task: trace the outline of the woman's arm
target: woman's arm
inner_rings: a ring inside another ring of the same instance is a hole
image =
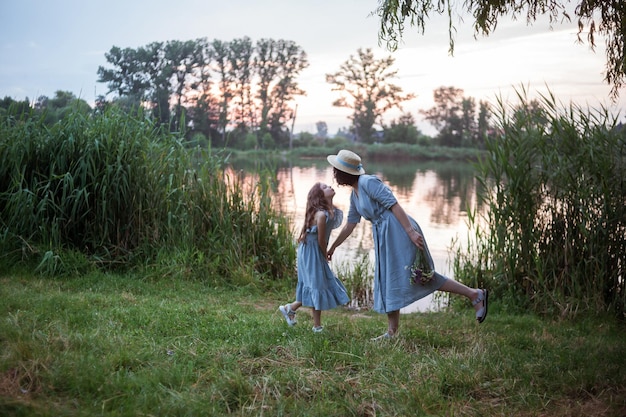
[[[411,241],[417,246],[421,249],[423,249],[423,236],[414,229],[411,224],[407,214],[406,213],[399,203],[395,203],[390,209],[394,215],[398,220],[408,235]]]
[[[356,223],[347,223],[341,230],[339,234],[327,252],[327,258],[329,261],[332,260],[332,256],[336,248],[342,244],[345,240],[352,232],[356,226]]]

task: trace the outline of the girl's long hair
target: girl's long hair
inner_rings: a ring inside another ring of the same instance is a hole
[[[313,185],[308,194],[305,215],[305,220],[298,239],[298,243],[305,242],[306,234],[308,228],[313,226],[314,218],[316,213],[321,210],[325,210],[331,212],[335,207],[324,198],[324,192],[321,187],[321,183],[319,182]]]

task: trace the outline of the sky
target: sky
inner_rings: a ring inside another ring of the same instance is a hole
[[[309,67],[302,72],[297,82],[307,95],[299,97],[294,132],[316,132],[316,122],[326,121],[330,135],[350,125],[350,109],[333,107],[332,103],[338,96],[324,76],[335,71],[361,48],[371,48],[376,58],[393,57],[397,77],[389,81],[417,97],[402,104],[402,110],[389,111],[383,117],[386,125],[406,111],[413,115],[421,131],[427,134],[437,133],[418,113],[433,106],[433,91],[440,87],[462,88],[465,96],[495,104],[500,99],[513,103],[517,101],[517,93],[526,90],[531,98],[552,93],[565,108],[571,103],[586,108],[606,107],[615,114],[622,115],[625,98],[612,102],[609,95],[610,87],[603,82],[605,66],[604,39],[598,39],[595,53],[585,44],[577,44],[577,26],[575,22],[551,25],[546,17],[541,17],[529,27],[523,19],[515,21],[507,17],[499,21],[496,31],[487,37],[474,36],[471,17],[460,22],[455,18],[457,31],[454,55],[448,53],[448,16],[431,15],[423,35],[408,26],[399,48],[392,52],[379,43],[378,32],[380,21],[372,13],[378,5],[378,0],[150,0],[107,0],[0,0],[0,97],[35,100],[40,95],[53,96],[57,90],[69,91],[92,104],[97,96],[108,93],[106,84],[97,82],[98,66],[108,66],[105,55],[113,46],[136,48],[153,42],[204,38],[228,41],[248,36],[254,42],[260,39],[291,40],[307,53]]]

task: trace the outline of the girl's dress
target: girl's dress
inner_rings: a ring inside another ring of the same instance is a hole
[[[413,285],[410,281],[410,266],[414,263],[417,253],[417,247],[409,238],[403,227],[390,209],[397,201],[391,190],[377,177],[373,175],[360,175],[358,182],[358,194],[353,190],[350,199],[350,208],[348,214],[348,223],[359,223],[362,217],[371,222],[372,227],[375,255],[374,295],[374,310],[380,313],[388,313],[401,309],[439,289],[448,278],[436,272],[431,281],[423,285],[419,283]],[[430,266],[434,271],[434,264],[424,239],[424,252]],[[415,220],[409,216],[412,227],[423,235],[421,229]]]
[[[348,303],[350,299],[344,286],[332,271],[318,243],[318,227],[315,225],[307,229],[305,240],[299,244],[297,251],[297,266],[298,282],[296,290],[296,301],[300,301],[304,306],[311,307],[317,310],[327,310]],[[325,240],[328,245],[331,231],[341,225],[343,218],[343,212],[336,208],[334,218],[330,219],[329,213],[325,210],[326,220],[326,233]]]

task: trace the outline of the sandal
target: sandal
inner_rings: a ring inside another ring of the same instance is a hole
[[[296,312],[292,310],[291,309],[291,305],[289,304],[285,304],[287,305],[282,306],[284,305],[279,306],[279,311],[281,312],[289,326],[293,326],[297,323],[296,316]]]
[[[385,333],[381,335],[370,339],[372,341],[379,341],[391,339],[395,337],[395,334],[390,334],[389,332],[385,332]]]
[[[488,311],[488,291],[485,289],[481,289],[479,294],[477,298],[472,302],[473,307],[474,306],[482,302],[483,302],[483,306],[476,312],[476,319],[478,323],[482,323],[486,319]]]

